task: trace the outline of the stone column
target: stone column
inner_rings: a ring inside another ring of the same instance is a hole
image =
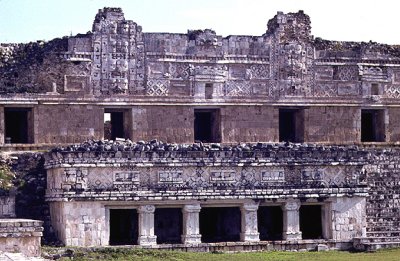
[[[196,244],[201,243],[201,239],[199,223],[199,214],[201,209],[200,204],[192,204],[188,205],[185,205],[182,210],[183,216],[183,228],[182,243],[185,244]]]
[[[302,239],[302,234],[300,230],[299,213],[299,209],[301,205],[299,201],[297,200],[289,200],[284,204],[283,209],[283,239],[286,240],[297,240]]]
[[[4,144],[5,142],[5,126],[4,111],[4,107],[0,107],[0,144]]]
[[[251,242],[255,242],[260,241],[259,237],[258,226],[257,212],[258,208],[258,204],[254,203],[244,203],[241,207],[241,231],[240,238],[241,236],[241,241]]]
[[[147,246],[156,245],[156,237],[154,234],[154,213],[155,209],[154,205],[143,205],[138,208],[138,221],[139,225],[138,232],[138,244],[143,246]]]

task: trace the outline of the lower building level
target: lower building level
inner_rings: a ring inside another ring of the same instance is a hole
[[[261,242],[282,242],[279,244],[297,244],[301,242],[331,242],[333,248],[344,248],[349,246],[354,238],[365,237],[367,230],[367,197],[370,189],[366,183],[366,173],[375,169],[368,164],[368,152],[354,147],[338,147],[280,144],[266,144],[248,145],[249,149],[244,151],[234,147],[212,147],[200,150],[200,145],[186,145],[184,149],[143,151],[128,149],[135,145],[122,143],[110,145],[110,150],[98,149],[109,146],[92,142],[85,144],[52,150],[46,155],[47,183],[46,198],[49,203],[52,223],[59,239],[68,246],[138,245],[148,247],[160,247],[171,244],[183,247],[205,244],[217,244],[227,242],[234,244],[257,244]]]
[[[341,248],[349,245],[354,237],[360,237],[365,236],[366,230],[365,205],[366,201],[364,197],[342,197],[344,198],[326,199],[322,202],[312,199],[302,202],[298,199],[292,199],[275,201],[261,200],[222,200],[190,201],[169,200],[136,204],[120,201],[112,202],[89,202],[85,201],[67,202],[54,202],[50,204],[54,227],[63,243],[68,246],[91,246],[130,245],[153,246],[167,244],[174,244],[193,245],[205,243],[236,242],[285,241],[298,244],[301,240],[315,240],[307,242],[336,242],[340,245],[333,247]]]

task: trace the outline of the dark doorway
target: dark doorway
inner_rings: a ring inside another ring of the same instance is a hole
[[[33,129],[32,110],[29,108],[5,108],[4,114],[5,124],[5,143],[33,143]]]
[[[104,117],[104,137],[105,139],[114,140],[117,138],[125,138],[124,125],[124,112],[118,111],[109,110],[105,110]]]
[[[133,245],[137,244],[138,234],[138,217],[136,209],[110,209],[110,234],[109,245]]]
[[[201,209],[200,214],[200,233],[202,236],[202,242],[208,243],[217,242],[229,242],[240,241],[241,223],[241,213],[239,207],[206,207]]]
[[[194,136],[196,142],[206,142],[204,143],[220,142],[220,124],[219,109],[195,109],[194,112],[195,116],[194,125]]]
[[[279,109],[279,142],[304,142],[304,110],[300,109]]]
[[[283,214],[282,210],[280,206],[260,206],[257,213],[258,217],[258,227],[260,235],[260,240],[282,240],[283,228]]]
[[[321,239],[323,238],[322,229],[322,209],[321,205],[302,205],[300,208],[300,229],[302,233],[302,238],[305,239]]]
[[[385,141],[385,133],[384,114],[384,110],[362,110],[361,113],[361,141],[364,142],[381,142]]]
[[[172,244],[181,243],[182,227],[182,212],[181,208],[157,208],[155,211],[155,234],[157,237],[157,244]]]

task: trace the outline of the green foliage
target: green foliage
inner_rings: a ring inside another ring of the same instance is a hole
[[[366,261],[370,260],[376,261],[399,260],[400,253],[400,249],[391,249],[383,250],[372,253],[354,253],[343,251],[311,252],[295,252],[273,251],[263,252],[241,253],[221,253],[217,254],[211,253],[205,253],[185,252],[161,250],[151,250],[128,248],[105,248],[92,250],[81,248],[76,248],[72,257],[64,257],[58,260],[79,260],[83,261],[88,260],[133,260],[153,261],[157,260],[178,261],[194,260],[199,261],[259,261],[288,260],[292,261],[303,260],[346,261]]]
[[[0,189],[7,190],[8,190],[13,186],[12,181],[15,177],[15,175],[11,170],[7,164],[0,164]]]

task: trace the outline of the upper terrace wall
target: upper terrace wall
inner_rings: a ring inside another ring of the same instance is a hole
[[[58,99],[66,97],[87,99],[93,95],[100,100],[108,99],[114,101],[123,97],[146,102],[153,100],[162,100],[166,102],[173,102],[186,100],[205,103],[226,102],[240,103],[246,101],[278,102],[282,101],[298,104],[304,102],[327,102],[333,104],[347,102],[366,105],[377,104],[390,105],[400,97],[400,52],[398,47],[372,43],[337,42],[314,39],[310,32],[310,18],[302,12],[284,14],[280,12],[268,22],[267,32],[261,36],[240,36],[236,35],[225,37],[218,35],[212,30],[189,30],[187,34],[159,33],[143,33],[141,26],[130,20],[126,20],[120,8],[104,8],[96,15],[91,33],[44,42],[24,44],[3,44],[0,49],[0,89],[2,93],[47,93],[43,96],[28,96],[33,100],[52,97]]]
[[[322,40],[311,35],[310,18],[302,12],[284,14],[279,12],[268,24],[267,32],[260,36],[232,36],[222,37],[212,30],[189,30],[187,34],[161,33],[143,33],[141,26],[125,18],[120,8],[103,8],[96,16],[90,33],[50,41],[25,44],[6,44],[0,46],[0,143],[5,143],[5,111],[10,108],[27,111],[30,127],[26,143],[51,143],[78,142],[90,138],[104,138],[103,127],[104,109],[116,109],[127,112],[124,127],[126,138],[147,140],[155,138],[173,142],[192,142],[194,138],[194,109],[219,109],[220,137],[214,141],[230,142],[253,141],[279,141],[279,108],[303,109],[304,133],[298,141],[341,143],[361,141],[361,110],[381,110],[379,121],[384,122],[380,141],[393,142],[400,141],[398,122],[398,108],[400,93],[400,51],[399,47],[373,43],[338,42]]]

